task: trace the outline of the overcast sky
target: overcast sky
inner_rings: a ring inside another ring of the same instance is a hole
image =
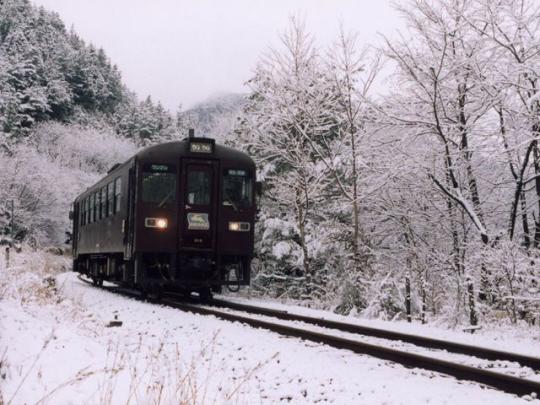
[[[340,20],[346,29],[357,32],[362,43],[373,43],[378,40],[378,32],[390,35],[403,25],[388,0],[168,0],[31,0],[36,4],[58,12],[68,28],[72,25],[83,39],[105,49],[106,53],[121,71],[125,83],[142,99],[148,94],[174,112],[180,103],[186,108],[217,94],[228,92],[247,92],[244,84],[251,76],[256,62],[267,49],[279,45],[279,36],[286,28],[292,15],[299,15],[304,18],[309,31],[323,44],[329,44],[338,33]]]

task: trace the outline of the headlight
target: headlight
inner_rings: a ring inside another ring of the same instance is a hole
[[[250,231],[250,223],[248,222],[229,222],[229,231],[240,232],[246,232]]]
[[[154,228],[164,229],[168,227],[168,223],[167,219],[163,218],[145,218],[145,227]]]

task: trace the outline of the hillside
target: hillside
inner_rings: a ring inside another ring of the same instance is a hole
[[[103,49],[99,49],[81,39],[73,29],[68,31],[57,14],[34,6],[27,0],[6,0],[0,3],[0,95],[0,131],[12,138],[18,138],[29,135],[34,127],[40,123],[50,121],[81,124],[97,127],[110,126],[116,133],[139,142],[147,142],[163,137],[172,138],[176,130],[175,124],[170,114],[158,103],[153,103],[150,97],[141,102],[123,83],[119,69],[110,60]]]
[[[93,182],[113,164],[126,158],[143,145],[178,138],[180,130],[169,112],[148,97],[141,103],[122,81],[120,70],[109,60],[103,49],[99,49],[81,39],[74,30],[68,31],[57,14],[34,6],[27,0],[8,0],[0,2],[0,168],[0,201],[0,244],[26,242],[35,246],[62,245],[69,236],[70,225],[67,214],[71,202],[79,192]]]
[[[228,93],[212,97],[196,105],[182,113],[182,117],[194,127],[198,133],[205,136],[214,138],[218,140],[222,140],[234,125],[236,121],[247,101],[247,94]]]

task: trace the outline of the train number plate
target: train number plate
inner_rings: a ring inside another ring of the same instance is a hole
[[[209,219],[209,215],[206,213],[187,213],[188,227],[189,230],[209,230],[210,226]]]

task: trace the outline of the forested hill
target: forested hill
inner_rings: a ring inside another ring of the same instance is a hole
[[[135,95],[122,83],[120,71],[111,62],[103,50],[86,43],[72,30],[68,31],[56,13],[34,6],[27,0],[3,0],[0,4],[0,130],[17,138],[28,134],[37,123],[52,120],[67,123],[79,123],[112,126],[116,133],[140,141],[146,141],[153,137],[171,137],[176,129],[171,114],[159,104],[154,104],[150,98],[138,103]]]
[[[0,243],[29,243],[38,246],[63,244],[71,226],[67,214],[71,203],[77,194],[94,182],[115,163],[123,161],[143,145],[176,139],[185,134],[184,121],[180,116],[174,120],[168,111],[149,97],[141,101],[122,82],[120,71],[109,59],[103,50],[86,43],[73,30],[68,30],[57,14],[35,6],[27,0],[0,0]]]
[[[240,116],[248,98],[246,94],[229,93],[217,95],[197,104],[180,115],[186,124],[196,128],[198,132],[223,142],[237,122],[238,117]]]
[[[73,29],[68,30],[57,14],[35,6],[27,0],[0,0],[0,244],[26,242],[38,245],[62,244],[70,225],[67,215],[71,203],[77,194],[94,182],[115,163],[123,161],[142,146],[186,137],[188,126],[195,128],[198,134],[215,136],[220,132],[226,132],[239,111],[239,104],[228,99],[214,101],[185,112],[179,110],[174,117],[169,111],[148,96],[141,101],[122,81],[120,72],[103,51],[81,39]],[[225,102],[233,107],[219,107]]]

